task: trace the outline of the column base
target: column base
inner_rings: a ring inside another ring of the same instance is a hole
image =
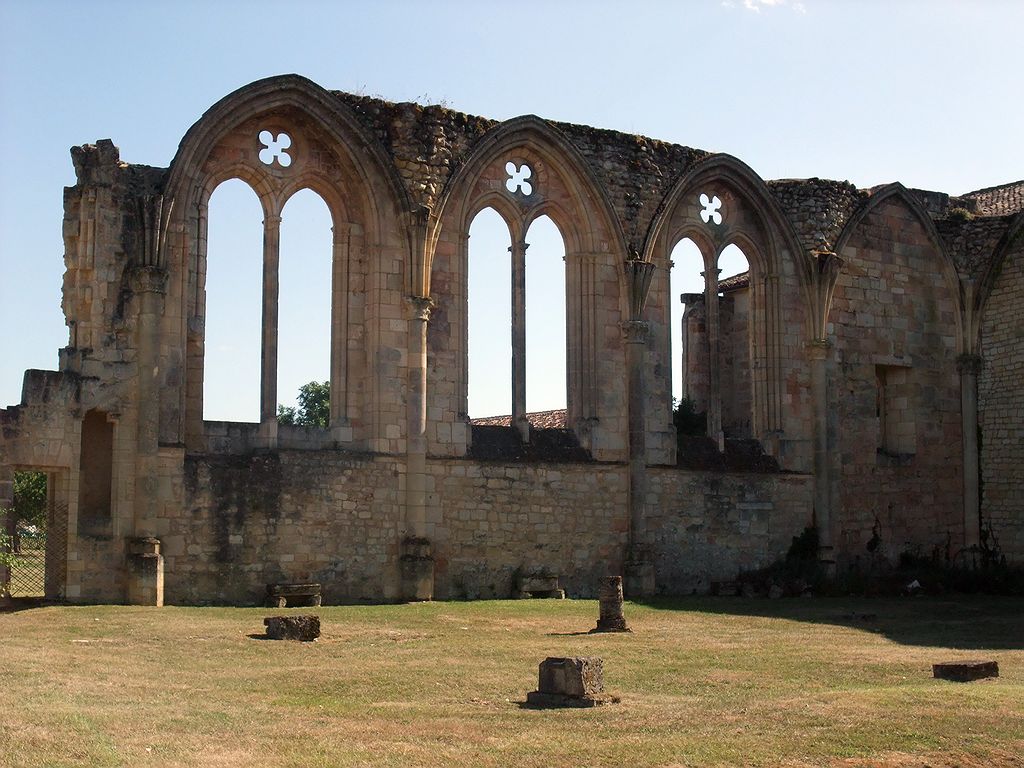
[[[433,599],[434,577],[434,560],[431,553],[431,544],[427,538],[409,537],[402,541],[400,561],[400,591],[401,599],[405,601],[428,601]]]
[[[164,559],[160,551],[160,540],[150,537],[128,539],[128,575],[127,600],[128,604],[162,607],[164,603]]]

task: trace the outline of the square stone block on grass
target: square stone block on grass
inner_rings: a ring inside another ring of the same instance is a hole
[[[264,618],[267,638],[275,640],[295,640],[307,642],[315,640],[320,636],[320,621],[317,615],[296,615],[294,616],[277,616]]]
[[[527,694],[527,704],[536,708],[557,707],[590,707],[612,702],[619,702],[618,698],[604,693],[603,672],[603,660],[598,657],[549,657],[540,663],[538,690]]]

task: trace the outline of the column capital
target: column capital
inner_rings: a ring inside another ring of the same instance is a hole
[[[962,375],[978,375],[984,367],[984,360],[981,355],[970,353],[965,353],[960,355],[956,358],[957,370]]]
[[[813,339],[804,343],[807,350],[808,356],[811,360],[819,359],[817,360],[827,359],[833,343],[828,339]]]
[[[427,322],[430,318],[431,311],[434,307],[435,303],[430,297],[410,296],[405,296],[405,302],[407,314],[407,319]]]
[[[146,265],[136,265],[131,269],[130,278],[130,285],[133,292],[138,293],[150,293],[165,294],[168,276],[167,270],[161,267]]]
[[[643,344],[647,342],[650,331],[650,323],[645,321],[633,320],[621,322],[620,327],[627,344]]]

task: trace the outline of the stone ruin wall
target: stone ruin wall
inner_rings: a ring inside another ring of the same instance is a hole
[[[334,451],[281,451],[275,454],[188,457],[185,463],[183,514],[165,520],[166,598],[169,603],[260,604],[267,583],[313,581],[322,583],[325,603],[369,602],[399,599],[397,572],[404,464],[392,458]],[[626,474],[621,466],[598,464],[536,464],[437,459],[429,463],[431,507],[427,533],[435,548],[435,596],[441,599],[501,599],[516,595],[518,577],[540,572],[558,575],[561,587],[574,597],[594,597],[600,577],[619,562],[626,535]],[[764,567],[785,554],[794,531],[800,531],[810,515],[810,481],[804,476],[679,471],[665,468],[652,472],[650,536],[655,551],[659,593],[670,594],[706,593],[713,581],[733,580],[737,570]]]
[[[963,537],[961,448],[960,383],[956,365],[957,300],[927,233],[912,210],[903,201],[890,197],[873,208],[851,235],[842,253],[848,259],[837,285],[830,316],[836,347],[833,402],[839,403],[832,424],[837,448],[833,464],[840,477],[838,502],[842,547],[849,557],[867,559],[878,556],[893,559],[905,551],[924,556],[957,552]],[[877,373],[890,371],[888,414],[891,443],[887,445],[879,415]],[[882,541],[871,552],[865,547],[876,533]]]
[[[627,315],[621,259],[636,254],[656,264],[648,301],[646,527],[659,593],[686,593],[779,558],[802,528],[815,519],[813,439],[816,433],[809,344],[815,339],[815,249],[834,244],[842,261],[827,319],[829,472],[827,486],[840,563],[863,561],[878,516],[884,559],[964,543],[960,359],[973,353],[969,286],[992,284],[980,311],[982,512],[1010,560],[1024,560],[1020,471],[1022,275],[1020,244],[1005,246],[1022,219],[1013,184],[956,198],[899,187],[870,190],[818,179],[763,182],[735,159],[613,132],[523,118],[503,124],[444,110],[318,91],[314,99],[346,105],[371,139],[347,155],[302,107],[244,104],[249,116],[232,126],[228,108],[218,104],[190,134],[215,118],[221,133],[194,171],[211,192],[218,181],[238,175],[266,193],[252,169],[251,131],[267,122],[307,136],[317,151],[306,172],[336,217],[336,255],[349,264],[343,376],[346,418],[327,431],[281,427],[270,450],[261,426],[202,422],[205,245],[199,208],[173,212],[164,198],[169,171],[123,163],[109,140],[72,151],[79,183],[65,191],[65,311],[71,333],[57,372],[28,371],[22,405],[0,411],[0,486],[14,469],[44,469],[68,519],[63,596],[72,600],[123,600],[129,575],[125,541],[143,532],[162,541],[168,602],[253,602],[268,581],[316,577],[332,600],[396,599],[401,538],[408,532],[408,385],[412,359],[408,301],[423,273],[407,253],[427,210],[441,209],[428,284],[434,304],[427,327],[425,526],[434,548],[438,597],[502,596],[523,568],[556,570],[572,594],[586,594],[621,553],[628,524],[625,353],[620,325]],[[502,196],[504,162],[510,156],[534,165],[550,214],[564,233],[570,284],[584,289],[571,295],[569,423],[596,463],[487,462],[466,458],[470,440],[465,404],[465,237],[473,212],[490,203],[514,221],[519,214]],[[671,414],[668,255],[682,236],[695,238],[707,258],[735,241],[751,262],[752,283],[742,312],[750,324],[723,332],[723,408],[734,410],[749,394],[752,431],[787,473],[738,474],[677,469]],[[90,413],[101,415],[112,436],[110,517],[99,526],[83,514],[83,423]],[[358,156],[385,157],[415,212],[388,209],[386,180],[331,198],[329,180],[359,177]],[[880,450],[876,376],[882,366],[906,392],[890,406],[907,425],[893,450]],[[147,414],[146,382],[137,375],[146,333],[155,334],[159,408],[155,421]],[[724,226],[711,230],[702,223],[697,191],[720,196],[730,211]],[[750,392],[735,392],[735,360],[743,346],[750,348]],[[146,297],[167,296],[156,326],[146,324]],[[172,254],[165,275],[159,254]]]
[[[983,366],[979,378],[979,392],[981,460],[981,504],[983,520],[990,523],[1002,551],[1015,560],[1024,560],[1024,476],[1021,472],[1024,462],[1024,366],[1024,239],[1018,234],[1016,242],[1005,258],[995,280],[982,323],[981,333]]]

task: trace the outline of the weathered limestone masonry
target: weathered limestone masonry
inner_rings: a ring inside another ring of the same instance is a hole
[[[292,74],[252,83],[218,102],[188,131],[168,169],[125,164],[109,139],[72,149],[78,183],[65,191],[65,314],[70,333],[56,371],[27,371],[21,404],[0,411],[0,502],[15,470],[47,471],[52,509],[67,515],[67,542],[47,555],[51,596],[80,601],[259,604],[269,584],[317,582],[326,602],[511,596],[525,574],[550,574],[573,596],[594,595],[604,576],[624,575],[627,595],[698,592],[783,556],[794,534],[817,525],[825,563],[840,569],[878,558],[970,550],[990,527],[1010,560],[1024,561],[1024,181],[952,197],[891,185],[868,190],[817,179],[766,182],[736,158],[634,136],[525,116],[500,123],[447,110],[328,91]],[[203,421],[207,258],[208,201],[217,185],[234,177],[251,185],[264,209],[262,368],[259,424]],[[333,219],[330,424],[325,430],[277,425],[278,284],[281,211],[291,195],[308,187],[324,199]],[[472,424],[467,414],[468,232],[474,216],[488,206],[505,219],[511,234],[513,395],[506,426]],[[567,393],[564,429],[532,424],[525,411],[524,283],[530,222],[545,214],[557,225],[565,244]],[[685,350],[671,348],[670,254],[684,237],[700,248],[707,283],[703,295],[686,297]],[[671,359],[686,359],[686,387],[708,416],[703,459],[678,450],[672,412]],[[751,267],[743,277],[719,281],[718,256],[730,245],[740,246]],[[733,460],[741,449],[760,456],[742,472]]]

